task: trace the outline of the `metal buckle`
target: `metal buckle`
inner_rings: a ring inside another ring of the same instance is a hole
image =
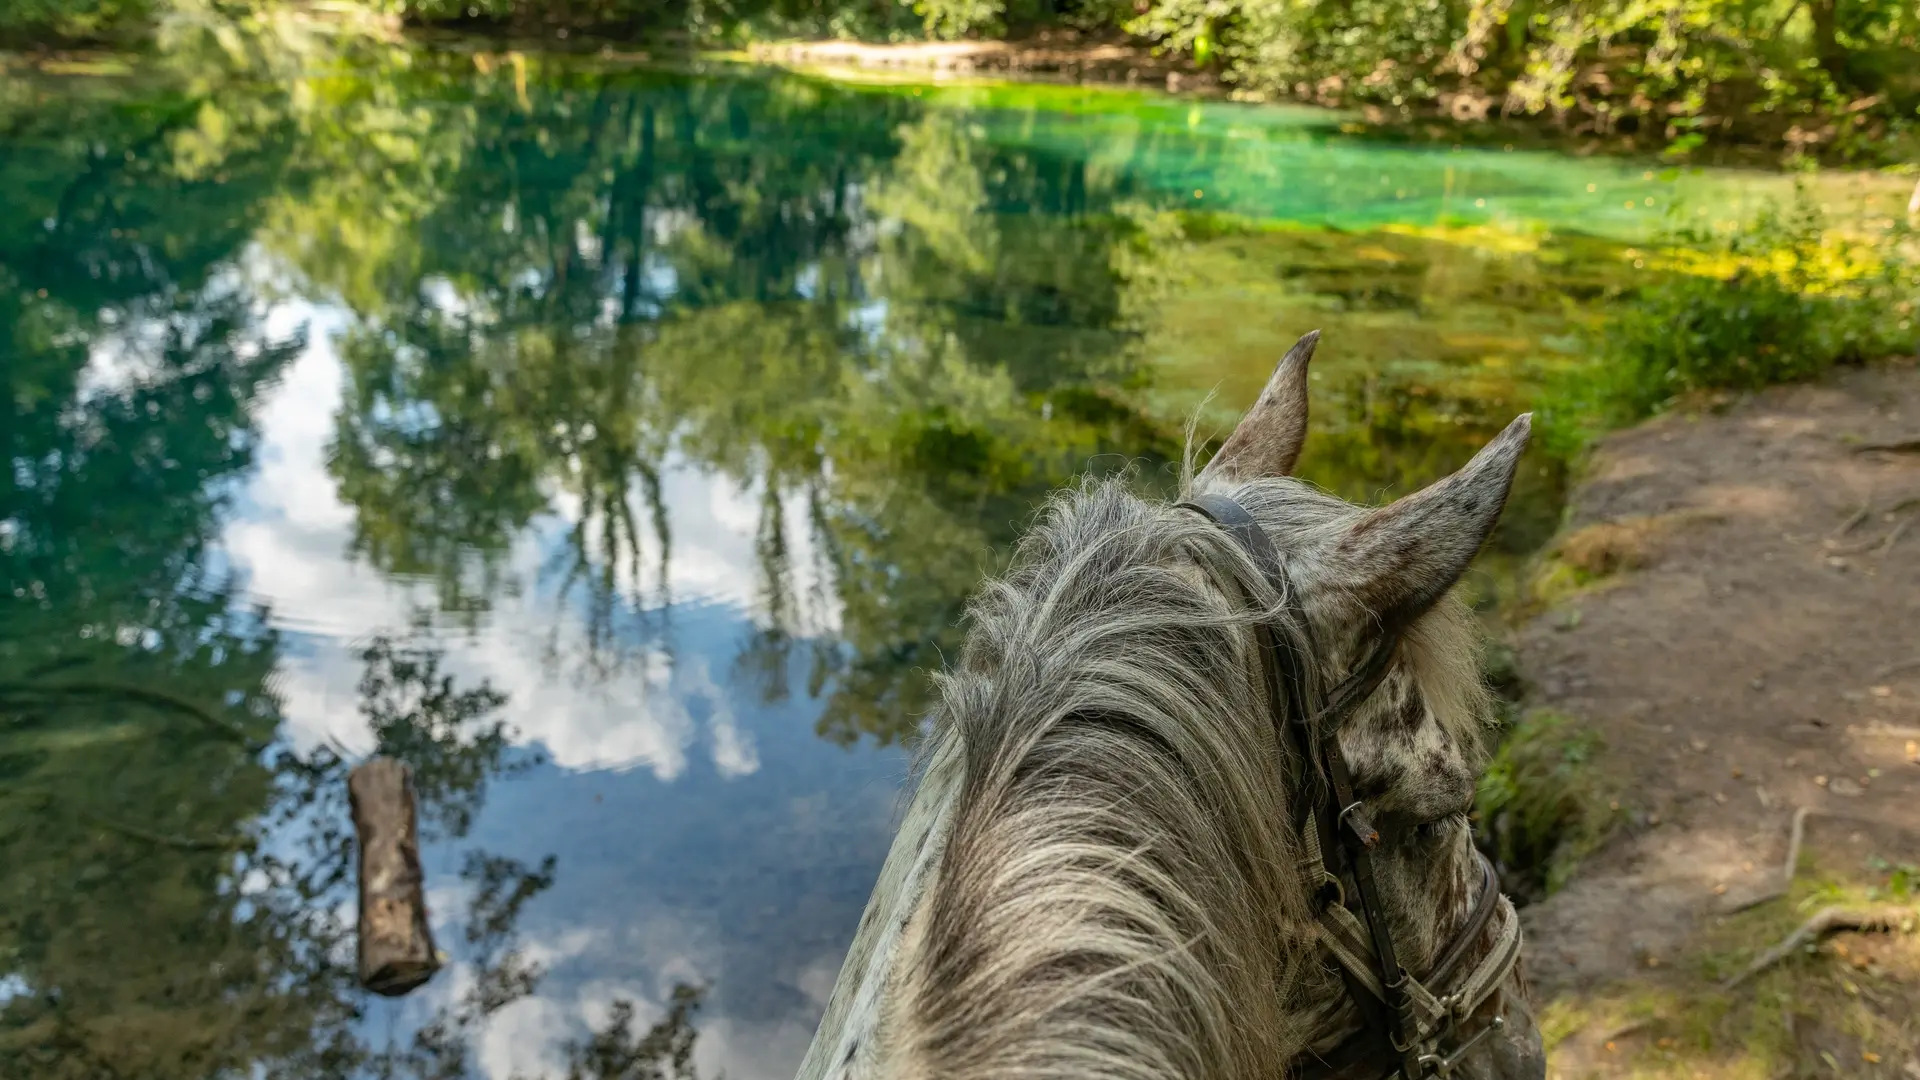
[[[1449,1054],[1432,1053],[1420,1055],[1419,1062],[1422,1068],[1428,1070],[1430,1075],[1444,1079],[1450,1077],[1468,1052],[1494,1032],[1504,1028],[1504,1015],[1496,1015],[1478,1032],[1461,1043]]]
[[[1345,827],[1351,830],[1354,836],[1363,847],[1371,850],[1378,842],[1380,835],[1364,814],[1360,813],[1353,823],[1348,822],[1348,817],[1362,810],[1364,800],[1356,800],[1339,812],[1336,821],[1336,828]]]

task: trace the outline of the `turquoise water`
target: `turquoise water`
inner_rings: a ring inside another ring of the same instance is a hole
[[[752,69],[652,70],[549,58],[392,51],[241,77],[176,59],[117,77],[21,75],[0,90],[0,341],[8,470],[0,502],[0,1076],[547,1076],[607,1074],[579,1044],[594,1032],[643,1057],[678,1037],[706,1076],[784,1077],[802,1052],[885,848],[910,743],[969,588],[998,565],[1037,498],[1083,470],[1127,469],[1164,491],[1189,410],[1224,426],[1298,332],[1325,327],[1307,475],[1356,497],[1401,490],[1439,476],[1524,405],[1541,375],[1579,360],[1579,335],[1634,274],[1635,250],[1673,199],[1707,200],[1721,214],[1783,186],[1777,178],[1665,173],[1644,163],[1367,142],[1326,114],[1048,87],[857,87]],[[413,763],[424,803],[429,899],[447,969],[400,1002],[355,991],[343,769],[376,750]],[[1561,467],[1531,467],[1491,566],[1537,545],[1557,514]],[[690,1027],[667,1016],[677,986],[704,993]]]

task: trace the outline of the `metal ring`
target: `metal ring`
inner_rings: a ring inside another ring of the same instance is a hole
[[[1340,878],[1327,870],[1322,865],[1315,865],[1321,875],[1320,881],[1316,887],[1316,896],[1324,894],[1330,886],[1334,893],[1333,903],[1344,908],[1346,899],[1344,888]]]
[[[1345,818],[1355,810],[1363,806],[1364,800],[1357,800],[1352,803],[1340,811],[1336,820],[1336,825],[1344,824]]]

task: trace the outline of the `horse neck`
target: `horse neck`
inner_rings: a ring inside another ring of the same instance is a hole
[[[933,746],[828,1001],[820,1024],[795,1080],[852,1080],[873,1075],[882,1046],[882,1025],[890,981],[909,940],[909,924],[938,871],[963,777],[963,761],[958,739],[943,737]]]

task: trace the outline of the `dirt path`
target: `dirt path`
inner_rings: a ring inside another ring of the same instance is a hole
[[[1527,910],[1531,975],[1542,999],[1560,1001],[1567,1031],[1554,1060],[1557,1076],[1647,1075],[1648,1054],[1633,1055],[1598,1013],[1584,1015],[1579,1002],[1657,984],[1684,994],[1702,978],[1702,958],[1739,903],[1777,882],[1795,807],[1814,808],[1808,850],[1840,865],[1866,864],[1869,856],[1920,864],[1920,479],[1920,370],[1910,363],[1847,373],[1825,384],[1771,390],[1714,415],[1669,415],[1606,440],[1576,496],[1560,552],[1604,577],[1522,629],[1517,643],[1531,706],[1557,709],[1597,728],[1622,791],[1621,831],[1560,893]],[[1847,1057],[1813,1055],[1810,1075],[1904,1075],[1920,1080],[1920,1042]],[[1878,987],[1912,1014],[1920,1010],[1920,965],[1888,959]],[[1736,1075],[1799,1075],[1737,1069],[1737,1052],[1710,1047]],[[1694,1063],[1677,1074],[1708,1076]]]

